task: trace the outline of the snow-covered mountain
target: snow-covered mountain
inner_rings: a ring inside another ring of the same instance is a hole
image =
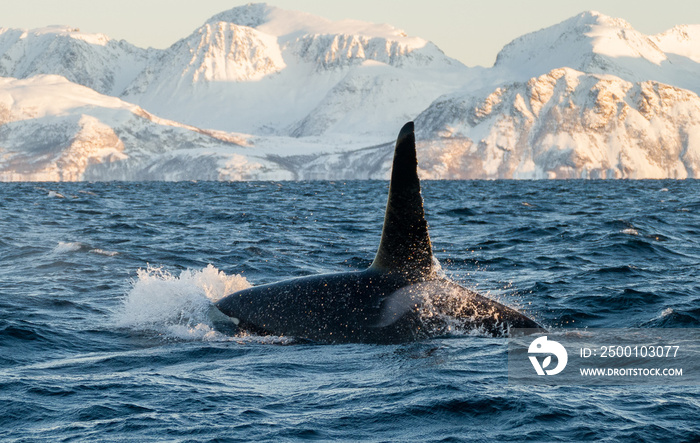
[[[247,133],[301,136],[320,136],[330,132],[386,138],[391,136],[396,126],[418,114],[436,98],[460,87],[468,70],[460,63],[446,56],[434,45],[422,39],[405,36],[401,31],[387,25],[374,25],[352,21],[334,22],[307,14],[279,9],[263,4],[249,4],[214,16],[197,30],[162,53],[156,63],[137,77],[122,97],[159,115],[203,127]],[[382,114],[382,121],[368,120],[366,115]],[[357,93],[364,97],[371,96],[371,101],[358,99]]]
[[[700,98],[690,91],[651,81],[632,83],[610,75],[588,74],[568,68],[559,68],[524,83],[518,82],[499,87],[486,96],[466,94],[446,97],[436,102],[418,118],[416,125],[422,128],[421,140],[424,176],[439,178],[685,178],[700,176]]]
[[[588,11],[554,26],[522,36],[504,47],[492,68],[467,68],[424,39],[409,36],[394,27],[348,20],[336,21],[261,4],[249,4],[217,14],[188,36],[163,50],[137,48],[126,42],[61,26],[34,30],[0,28],[0,180],[346,179],[388,177],[394,135],[405,121],[417,119],[420,173],[427,178],[624,178],[700,177],[700,25],[681,25],[653,37],[639,33],[625,21]]]
[[[83,85],[104,94],[118,96],[152,60],[155,51],[140,49],[124,41],[115,41],[102,34],[94,34],[82,33],[79,29],[62,26],[56,26],[39,29],[29,30],[0,28],[0,76],[24,79],[37,75],[46,74],[60,75],[75,83]]]
[[[494,69],[503,79],[525,81],[562,67],[568,67],[585,73],[614,75],[624,80],[636,82],[651,80],[689,89],[700,94],[700,79],[697,75],[700,56],[700,40],[692,39],[693,34],[700,38],[700,26],[684,26],[673,29],[657,36],[647,36],[636,30],[624,20],[606,16],[597,12],[589,11],[548,28],[519,37],[504,47],[498,55]]]
[[[681,26],[657,36],[647,36],[635,30],[624,20],[611,18],[596,12],[586,12],[554,26],[520,37],[504,47],[492,69],[492,84],[478,89],[469,87],[436,100],[416,121],[421,133],[425,176],[439,178],[677,178],[700,177],[700,75],[700,37],[699,26]]]

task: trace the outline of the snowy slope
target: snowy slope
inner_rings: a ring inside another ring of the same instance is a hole
[[[678,61],[678,57],[686,58],[696,63],[700,63],[700,44],[697,43],[700,41],[700,25],[680,25],[660,34],[651,37],[652,41],[672,60]]]
[[[275,164],[253,157],[246,137],[208,131],[158,118],[139,107],[116,98],[103,95],[58,76],[36,76],[25,80],[0,78],[0,181],[146,180],[171,180],[204,179],[216,180],[265,178],[270,167],[276,168]],[[275,172],[275,177],[285,177],[284,173]]]

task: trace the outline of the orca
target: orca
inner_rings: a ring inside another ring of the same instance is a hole
[[[439,264],[434,258],[424,211],[418,172],[413,121],[409,122],[400,130],[395,147],[388,198],[380,244],[373,262],[367,270],[309,276],[253,287],[233,293],[218,301],[215,306],[241,329],[257,334],[286,336],[324,343],[371,343],[384,344],[409,342],[447,334],[456,326],[469,331],[475,330],[489,336],[506,336],[511,328],[543,329],[538,323],[517,311],[463,287],[441,276]]]

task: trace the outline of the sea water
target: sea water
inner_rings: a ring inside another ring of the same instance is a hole
[[[700,441],[700,389],[696,386],[516,386],[507,384],[507,340],[461,331],[443,337],[399,345],[323,345],[296,340],[292,337],[258,336],[218,327],[213,302],[236,290],[297,276],[362,269],[370,264],[380,239],[388,183],[381,181],[338,182],[0,184],[0,439],[6,441],[287,441],[301,440],[430,441]],[[525,312],[549,328],[700,328],[700,181],[475,181],[422,183],[426,212],[435,253],[445,273],[457,282]]]

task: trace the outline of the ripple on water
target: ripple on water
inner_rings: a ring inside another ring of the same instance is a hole
[[[3,413],[0,440],[56,440],[213,441],[226,438],[252,441],[359,439],[375,441],[600,441],[698,441],[699,391],[694,387],[651,386],[596,389],[573,386],[539,388],[508,386],[506,341],[458,334],[417,343],[391,346],[360,345],[322,346],[283,337],[240,335],[211,309],[212,301],[241,287],[305,274],[364,268],[371,263],[381,232],[387,182],[237,183],[55,183],[38,190],[34,184],[1,184],[0,254],[0,401]],[[544,324],[559,327],[602,327],[699,328],[697,265],[700,261],[699,182],[691,181],[425,182],[425,208],[437,254],[449,273],[503,297],[515,295],[518,303]]]

